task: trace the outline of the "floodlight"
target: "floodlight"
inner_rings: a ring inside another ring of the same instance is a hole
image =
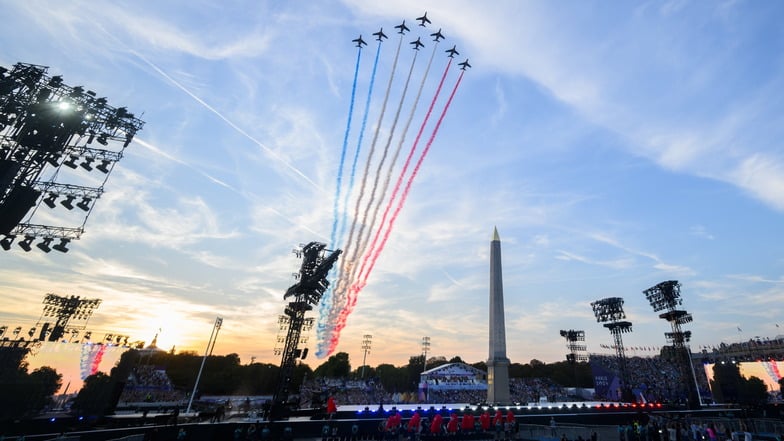
[[[92,171],[92,169],[93,169],[91,164],[95,161],[95,157],[85,157],[83,162],[79,165],[83,168],[88,171]]]
[[[40,249],[46,253],[49,253],[51,250],[50,244],[55,239],[51,237],[46,237],[39,243],[36,246]]]
[[[10,250],[12,242],[13,242],[16,236],[14,235],[6,235],[4,239],[0,240],[0,245],[3,249],[7,251]]]
[[[47,156],[46,161],[54,167],[58,167],[61,156],[60,154],[52,154]]]
[[[92,200],[92,199],[88,197],[84,197],[83,200],[76,204],[76,206],[85,211],[89,211],[90,208],[89,205]]]
[[[67,238],[60,238],[60,243],[52,246],[52,248],[58,251],[63,253],[67,253],[69,251],[67,247],[66,248],[67,244],[71,241]]]
[[[20,241],[19,245],[24,251],[29,252],[31,249],[31,245],[33,241],[35,238],[35,236],[32,236],[26,235],[24,240]]]
[[[98,137],[96,141],[100,144],[107,146],[108,144],[108,134],[106,133],[101,133]]]
[[[67,195],[65,199],[61,202],[61,206],[62,205],[69,210],[71,210],[74,208],[73,205],[73,201],[75,200],[76,196],[72,195]]]
[[[106,174],[110,173],[109,172],[109,166],[112,162],[111,160],[105,159],[103,160],[102,160],[100,164],[98,164],[95,168],[100,171]]]
[[[75,162],[75,161],[79,159],[79,155],[75,155],[71,154],[73,155],[69,155],[69,159],[63,162],[63,166],[64,164],[70,168],[75,169],[77,166]]]
[[[56,193],[52,192],[50,193],[49,193],[48,197],[43,200],[44,203],[50,208],[55,208],[55,201],[58,196],[60,196]]]

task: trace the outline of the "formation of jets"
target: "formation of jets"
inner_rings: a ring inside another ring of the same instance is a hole
[[[384,34],[383,30],[383,26],[378,32],[371,34],[375,36],[377,41],[382,41],[382,37],[384,39],[389,38]]]
[[[394,26],[398,34],[405,35],[405,33],[410,31],[404,20],[398,25]],[[427,11],[422,16],[415,19],[419,22],[419,26],[425,27],[432,22],[427,16]],[[372,34],[379,43],[384,39],[388,39],[387,35],[383,32],[383,28],[380,28],[379,31]],[[445,38],[440,28],[435,32],[430,34],[435,42],[439,42]],[[421,41],[421,36],[415,40],[410,42],[414,50],[418,50],[426,46]],[[452,48],[445,51],[450,59],[460,54],[457,50],[454,44]],[[356,47],[361,48],[367,44],[360,34],[359,37],[351,41],[356,43]],[[467,58],[465,61],[457,64],[463,71],[472,67]]]
[[[419,26],[426,27],[426,24],[430,24],[431,22],[427,17],[427,13],[426,11],[423,15],[423,16],[417,18],[416,20],[421,22],[420,23]]]
[[[361,35],[356,39],[355,39],[351,41],[356,43],[356,47],[360,48],[364,45],[367,45],[367,43],[363,40]]]

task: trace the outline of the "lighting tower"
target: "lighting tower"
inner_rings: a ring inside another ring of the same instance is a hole
[[[364,334],[363,337],[361,349],[364,351],[361,378],[364,379],[366,363],[366,358],[371,349],[372,335],[370,334]]]
[[[423,371],[427,371],[427,354],[430,348],[430,336],[426,336],[422,338],[422,347],[424,363],[423,367]]]
[[[121,159],[124,151],[144,123],[123,107],[115,108],[108,105],[106,99],[80,86],[71,87],[63,83],[62,76],[47,76],[48,67],[17,62],[10,70],[0,66],[0,235],[4,235],[0,243],[3,249],[9,250],[15,239],[23,250],[30,251],[34,240],[42,239],[36,246],[47,254],[53,249],[66,253],[69,241],[80,238],[96,200],[102,195],[106,183],[115,163]],[[40,219],[47,220],[52,216],[47,213],[35,215],[40,207],[44,211],[57,208],[57,198],[69,212],[60,212],[70,218],[64,222],[73,226],[44,225]],[[98,178],[77,172],[99,171]]]
[[[283,348],[280,369],[280,375],[277,387],[272,399],[271,419],[279,416],[294,403],[289,403],[290,387],[297,360],[307,356],[307,348],[300,350],[301,334],[306,321],[312,323],[312,319],[306,319],[305,314],[318,304],[329,285],[327,276],[342,250],[331,251],[325,250],[326,245],[318,242],[312,242],[295,251],[296,255],[303,259],[297,278],[298,282],[288,288],[283,299],[291,299],[284,311],[287,321],[288,329]]]
[[[612,297],[595,301],[591,303],[597,322],[604,323],[603,326],[607,328],[613,336],[618,360],[619,371],[621,382],[621,399],[624,401],[633,401],[626,362],[625,352],[622,340],[622,334],[632,332],[632,323],[628,321],[623,321],[626,317],[623,307],[624,300],[619,297]]]
[[[73,296],[66,297],[50,293],[45,296],[43,302],[44,306],[43,310],[42,317],[53,317],[56,321],[54,326],[50,328],[50,323],[44,323],[41,330],[39,340],[44,341],[59,341],[64,335],[66,331],[71,332],[85,329],[87,323],[93,312],[101,303],[102,299],[83,299],[78,296]],[[73,320],[83,321],[81,325],[68,324]],[[122,341],[120,337],[118,344]]]
[[[582,330],[561,330],[560,335],[565,338],[567,343],[566,346],[569,352],[566,356],[566,361],[573,365],[575,378],[575,388],[577,391],[579,381],[578,378],[578,362],[588,362],[588,356],[584,353],[588,350],[585,344],[585,332]]]
[[[665,281],[643,291],[644,294],[655,312],[665,311],[658,316],[671,324],[671,332],[665,332],[665,337],[672,346],[672,354],[673,360],[677,365],[680,373],[681,385],[686,393],[689,409],[696,409],[700,407],[700,399],[692,364],[690,358],[690,350],[687,344],[690,340],[691,331],[682,331],[681,325],[692,322],[692,315],[683,310],[677,309],[682,303],[680,295],[680,285],[678,281]]]

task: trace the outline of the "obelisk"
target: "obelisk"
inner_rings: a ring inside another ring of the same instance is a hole
[[[500,237],[495,226],[491,243],[490,264],[489,320],[489,358],[487,362],[488,372],[487,404],[510,404],[510,398],[509,375],[508,370],[510,362],[506,355],[506,347],[503,291]]]

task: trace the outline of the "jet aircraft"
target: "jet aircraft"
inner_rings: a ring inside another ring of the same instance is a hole
[[[439,28],[440,29],[436,32],[431,34],[430,35],[434,37],[434,41],[437,42],[441,41],[440,40],[445,38],[443,34],[441,33],[441,29]]]
[[[470,68],[471,66],[468,61],[468,59],[467,58],[464,62],[460,63],[457,64],[462,67],[460,69],[465,71],[467,69],[465,68]]]
[[[419,25],[423,27],[426,27],[426,24],[430,24],[431,22],[427,17],[427,12],[425,12],[423,16],[416,18],[417,21],[421,21]]]
[[[381,29],[377,32],[372,34],[372,35],[376,36],[376,40],[381,41],[382,41],[382,37],[384,39],[389,38],[384,34],[383,29],[384,28],[379,28]]]
[[[395,26],[395,28],[399,30],[398,33],[401,34],[406,34],[404,33],[410,31],[410,29],[406,26],[405,21],[404,19],[403,22],[399,25]]]
[[[450,55],[447,56],[453,59],[455,55],[459,55],[459,53],[456,49],[456,45],[452,48],[445,51],[446,52]]]
[[[367,43],[363,40],[361,35],[356,39],[352,40],[352,42],[355,42],[357,47],[361,48],[363,45],[367,45]]]
[[[418,51],[421,47],[424,47],[424,45],[421,41],[419,37],[418,36],[417,40],[410,42],[410,44],[414,45],[413,49]]]

